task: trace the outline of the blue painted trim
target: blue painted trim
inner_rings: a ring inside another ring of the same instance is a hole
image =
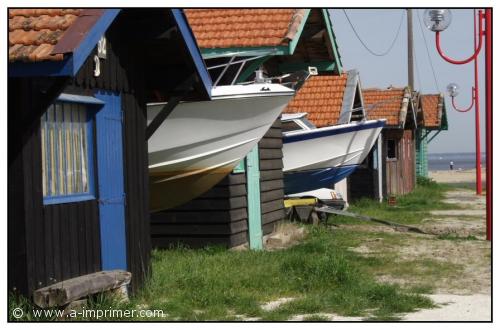
[[[92,200],[96,199],[95,195],[90,193],[86,193],[88,194],[76,194],[63,196],[47,197],[44,198],[43,203],[44,205],[61,204],[78,202]]]
[[[106,9],[104,13],[89,31],[83,41],[79,45],[73,52],[73,67],[72,76],[75,76],[94,48],[97,44],[99,40],[104,34],[119,13],[121,9]]]
[[[335,184],[351,174],[359,165],[348,165],[322,169],[292,172],[285,172],[284,175],[285,194],[291,194],[314,190],[322,188],[330,188]]]
[[[305,131],[304,133],[295,135],[288,136],[284,135],[283,138],[283,143],[290,143],[307,140],[336,135],[345,133],[358,131],[372,128],[383,127],[385,126],[385,121],[380,120],[375,122],[367,124],[362,123],[355,125],[350,125],[347,127],[335,127],[334,125],[332,129],[327,129],[321,130],[321,129],[310,131]]]
[[[8,65],[8,77],[60,76],[75,76],[96,45],[99,40],[109,27],[119,13],[121,9],[106,9],[103,15],[97,21],[92,28],[88,31],[87,35],[75,50],[70,54],[65,55],[65,59],[61,61],[53,61],[31,62],[29,63],[17,62]]]
[[[192,31],[188,24],[183,12],[181,9],[171,9],[174,19],[185,42],[189,52],[197,70],[198,74],[202,81],[206,91],[209,98],[211,97],[212,84],[212,80],[209,74],[199,48],[198,47],[196,42]]]
[[[127,270],[127,250],[125,196],[125,189],[123,123],[121,99],[121,95],[112,91],[102,90],[96,90],[95,97],[106,103],[96,115],[97,160],[99,203],[99,218],[101,246],[101,270],[112,270],[116,269]]]
[[[71,103],[90,104],[99,105],[104,105],[104,102],[98,99],[91,96],[87,96],[71,94],[61,93],[55,101]]]
[[[70,55],[66,55],[62,61],[54,61],[32,62],[27,63],[21,62],[9,63],[8,68],[8,77],[31,77],[54,76],[71,76],[73,71],[73,57]]]

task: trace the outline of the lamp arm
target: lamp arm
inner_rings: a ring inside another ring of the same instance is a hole
[[[455,110],[459,112],[466,112],[470,111],[473,107],[475,102],[475,97],[476,97],[475,93],[475,89],[476,88],[472,87],[472,99],[471,103],[469,107],[465,109],[460,109],[456,106],[455,102],[455,98],[454,96],[450,97],[452,98],[452,105]]]
[[[441,48],[440,41],[440,33],[438,30],[435,34],[435,41],[438,52],[443,59],[450,63],[459,65],[468,63],[475,59],[481,50],[483,37],[484,32],[482,24],[482,12],[480,9],[478,13],[479,19],[478,25],[479,27],[479,43],[472,56],[464,60],[455,60],[445,55]]]

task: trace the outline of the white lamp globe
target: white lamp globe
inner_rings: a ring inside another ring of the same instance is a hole
[[[425,26],[430,30],[434,32],[439,32],[444,30],[451,24],[452,18],[452,12],[448,9],[426,9],[424,13],[424,18],[423,18]]]
[[[454,97],[458,95],[459,93],[459,86],[455,83],[451,83],[447,85],[447,88],[446,88],[450,96],[450,97]]]

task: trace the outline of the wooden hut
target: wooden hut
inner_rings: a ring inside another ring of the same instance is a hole
[[[182,11],[165,9],[10,9],[9,14],[8,148],[8,284],[9,290],[29,295],[38,288],[64,280],[102,270],[124,269],[132,273],[132,290],[138,288],[149,270],[150,250],[150,230],[148,206],[148,161],[146,131],[146,103],[152,101],[155,94],[169,95],[183,81],[194,74],[198,77],[192,84],[191,98],[208,99],[211,84],[202,59]]]
[[[416,131],[416,170],[417,176],[428,177],[428,144],[442,131],[448,129],[445,104],[443,94],[426,94],[424,95],[419,95],[417,99],[417,117],[418,127]]]
[[[218,81],[223,69],[216,68],[210,71],[215,81],[220,85],[236,83],[254,79],[254,71],[260,67],[270,76],[316,67],[320,72],[341,73],[342,68],[328,12],[324,9],[186,9],[186,14],[208,68],[224,63],[249,59],[244,64],[230,66]],[[174,209],[152,214],[151,230],[153,246],[163,248],[181,243],[196,247],[211,244],[218,244],[230,247],[248,243],[251,248],[262,248],[262,236],[271,233],[277,222],[284,218],[284,202],[281,121],[277,120],[259,143],[239,166],[219,184],[201,197]]]
[[[412,96],[408,87],[402,88],[389,88],[384,90],[380,89],[363,89],[365,111],[368,119],[386,119],[386,125],[382,131],[381,147],[382,169],[382,193],[384,197],[409,193],[414,189],[416,183],[415,166],[416,112]],[[371,175],[364,173],[364,180],[358,179],[361,175],[354,173],[350,176],[351,184],[349,188],[351,196],[355,194],[360,197],[365,196],[370,197],[374,193],[369,191],[360,191],[362,184],[352,184],[354,180],[359,181],[372,182],[372,187],[376,176],[381,177],[372,170]],[[366,160],[368,168],[375,157],[373,155]]]
[[[350,70],[340,75],[323,73],[319,75],[310,77],[284,111],[286,113],[307,113],[307,119],[318,128],[335,125],[346,124],[355,121],[363,120],[365,116],[361,85],[359,74],[357,70]],[[335,190],[341,194],[346,202],[348,198],[347,180],[345,179],[335,184]],[[284,127],[283,131],[296,129],[296,127]]]

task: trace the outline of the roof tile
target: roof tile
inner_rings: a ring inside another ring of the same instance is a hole
[[[308,120],[312,122],[316,127],[323,127],[337,124],[340,116],[345,87],[347,82],[347,73],[340,76],[332,75],[313,76],[308,79],[295,96],[284,111],[286,113],[295,113],[308,112]]]
[[[399,117],[402,105],[404,94],[404,88],[393,88],[384,90],[373,88],[369,89],[364,89],[363,92],[364,104],[368,119],[386,119],[386,125],[391,126],[395,126],[399,125]]]
[[[63,36],[65,32],[76,20],[82,12],[82,9],[9,9],[9,61],[13,62],[17,61],[34,62],[47,60],[58,61],[63,60],[63,54],[51,54],[54,47]]]
[[[442,102],[440,94],[429,94],[427,95],[421,95],[421,105],[423,114],[424,122],[424,127],[428,128],[441,127],[441,102]]]
[[[287,41],[286,37],[292,24],[294,16],[298,10],[292,9],[185,9],[186,16],[200,48],[254,47],[286,45]]]

